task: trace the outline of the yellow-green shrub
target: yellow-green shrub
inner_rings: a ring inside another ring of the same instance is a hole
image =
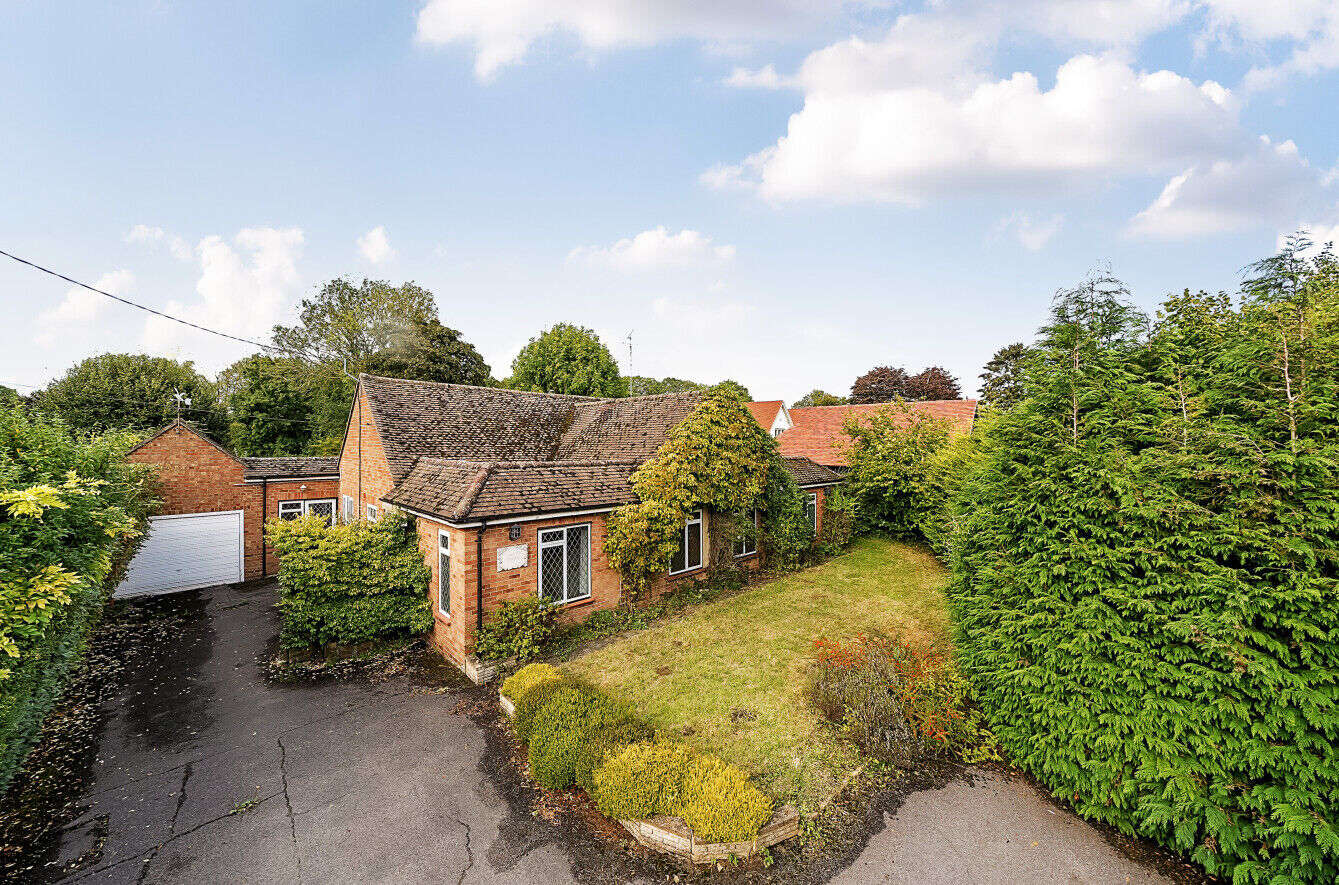
[[[595,792],[594,776],[611,754],[619,752],[629,745],[652,741],[655,735],[652,726],[638,720],[629,718],[611,725],[596,728],[586,733],[585,740],[575,764],[575,783],[593,796]]]
[[[527,665],[519,670],[504,681],[500,689],[500,693],[511,701],[515,706],[529,690],[539,684],[558,681],[563,678],[562,673],[556,668],[550,665],[537,663]]]
[[[632,719],[630,712],[593,688],[575,684],[562,687],[550,694],[534,716],[530,732],[528,754],[531,776],[537,784],[546,789],[562,789],[576,784],[579,768],[588,767],[589,734],[627,723]]]
[[[515,733],[520,740],[528,742],[532,739],[533,726],[537,715],[554,695],[573,686],[574,682],[561,673],[558,679],[538,681],[525,691],[521,698],[513,698],[515,713],[512,719],[512,726]]]
[[[713,756],[703,755],[696,758],[683,780],[683,796],[679,814],[700,839],[715,842],[737,842],[751,840],[772,815],[772,802],[749,781],[745,773]]]
[[[696,752],[685,745],[667,742],[632,744],[605,759],[604,765],[595,771],[593,795],[601,812],[611,818],[622,820],[640,819],[661,814],[677,814],[681,804],[684,779],[697,756]]]

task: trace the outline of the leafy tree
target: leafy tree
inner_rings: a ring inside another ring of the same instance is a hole
[[[220,387],[228,388],[226,403],[230,419],[231,446],[241,455],[254,457],[299,455],[307,452],[316,428],[312,402],[311,377],[308,369],[300,360],[256,354],[239,361],[220,373]]]
[[[908,378],[906,371],[900,367],[883,366],[874,368],[856,380],[852,387],[849,400],[853,404],[870,404],[886,402],[905,397]]]
[[[905,538],[916,537],[926,513],[934,503],[931,499],[931,476],[933,460],[949,441],[951,425],[948,421],[917,412],[904,402],[895,402],[869,416],[847,417],[842,430],[851,440],[847,453],[849,469],[844,487],[856,500],[863,527]]]
[[[627,386],[611,353],[592,330],[560,322],[529,341],[512,362],[512,377],[506,383],[513,389],[602,397],[619,397],[627,394]]]
[[[1182,850],[1216,876],[1239,883],[1332,882],[1339,878],[1339,772],[1329,761],[1339,757],[1339,612],[1333,601],[1339,566],[1339,272],[1328,251],[1309,258],[1305,240],[1292,240],[1280,255],[1255,265],[1235,309],[1221,296],[1185,293],[1168,299],[1151,329],[1117,282],[1099,277],[1059,297],[1025,370],[1028,398],[995,419],[968,481],[953,500],[951,604],[959,652],[998,737],[1010,757],[1087,816]]]
[[[749,402],[751,399],[748,389],[738,382],[727,379],[711,387],[710,391],[734,397],[742,402]]]
[[[793,404],[792,408],[801,408],[823,406],[846,405],[849,399],[834,395],[818,389],[814,389]]]
[[[626,376],[630,396],[639,396],[707,390],[707,385],[696,382],[670,377],[662,379],[657,379],[645,376]]]
[[[907,379],[905,386],[905,398],[910,401],[948,400],[959,399],[962,394],[957,379],[942,367],[932,366]]]
[[[35,407],[40,414],[59,419],[72,429],[82,433],[99,433],[113,429],[144,431],[156,430],[175,419],[178,412],[173,392],[179,391],[191,400],[191,405],[182,407],[180,414],[222,441],[227,441],[227,419],[217,401],[214,384],[194,370],[193,363],[139,354],[104,354],[86,359],[34,396]]]
[[[413,317],[409,326],[399,332],[390,346],[372,355],[364,364],[364,370],[369,373],[390,377],[460,384],[485,386],[490,378],[490,369],[473,345],[462,339],[459,332],[443,325],[435,318]]]
[[[437,310],[432,293],[410,282],[396,287],[385,281],[367,280],[356,286],[349,280],[342,278],[327,282],[314,297],[302,299],[298,325],[289,327],[275,325],[271,338],[276,347],[312,362],[341,364],[345,360],[355,374],[373,354],[391,347],[415,320],[424,321],[437,318]]]
[[[1004,411],[1011,409],[1019,404],[1026,395],[1023,379],[1025,364],[1029,350],[1023,343],[1019,342],[1000,347],[985,366],[980,378],[982,382],[982,400],[985,405]]]

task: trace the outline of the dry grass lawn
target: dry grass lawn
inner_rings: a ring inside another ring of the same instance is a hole
[[[823,799],[857,763],[854,753],[821,722],[805,698],[805,669],[813,654],[813,641],[821,637],[843,639],[872,628],[927,642],[948,643],[948,625],[943,593],[947,573],[925,548],[868,537],[855,543],[847,553],[822,565],[790,575],[620,639],[564,665],[570,671],[635,704],[657,729],[746,769],[773,796],[807,810]]]

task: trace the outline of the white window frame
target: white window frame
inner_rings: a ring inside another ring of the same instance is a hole
[[[752,538],[747,538],[736,541],[734,547],[736,551],[742,550],[744,552],[734,552],[735,558],[746,558],[757,554],[758,550],[757,543],[757,534],[759,522],[757,507],[753,507],[748,512],[752,517],[754,532]]]
[[[671,560],[668,574],[672,576],[683,574],[703,568],[703,551],[706,541],[703,511],[699,508],[691,512],[680,533],[680,541],[683,547],[684,555],[684,568],[679,570],[673,570],[673,558]],[[688,539],[689,529],[693,524],[698,526],[699,542],[698,561],[695,565],[688,562]]]
[[[559,547],[563,550],[563,600],[550,600],[558,605],[562,605],[591,598],[593,590],[592,558],[592,530],[590,522],[540,528],[536,531],[537,551],[537,594],[541,599],[545,599],[543,592],[544,550],[548,548]],[[569,596],[567,558],[568,534],[571,529],[586,528],[586,567],[585,571],[587,584],[584,595]],[[545,533],[561,532],[561,540],[544,540]]]
[[[785,430],[787,428],[781,427],[777,427],[772,430],[772,434],[774,438],[779,438]]]
[[[817,534],[818,524],[817,492],[808,492],[806,500],[806,508],[809,512],[809,519],[812,531]]]
[[[374,522],[378,520],[379,516],[378,507],[374,504],[366,504],[366,517],[369,521]]]
[[[450,572],[451,557],[449,532],[445,530],[439,530],[438,559],[438,611],[444,616],[449,618],[451,614],[450,601],[450,587],[451,583]],[[443,556],[447,560],[443,569]]]
[[[310,508],[312,504],[327,503],[331,505],[330,519],[333,525],[336,515],[336,498],[321,498],[319,499],[304,499],[282,500],[278,501],[278,514],[280,519],[290,518],[285,515],[286,510],[293,515],[294,519],[310,515]]]
[[[356,510],[354,498],[350,495],[342,495],[342,509],[343,517],[346,522],[352,522],[356,517]]]

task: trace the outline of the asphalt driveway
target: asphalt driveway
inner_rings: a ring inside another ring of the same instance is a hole
[[[370,677],[280,683],[266,679],[264,664],[274,652],[278,623],[273,584],[218,588],[129,603],[172,622],[127,652],[124,689],[104,706],[107,717],[78,820],[64,831],[58,851],[45,868],[45,880],[132,883],[398,883],[608,883],[673,881],[674,869],[629,859],[616,844],[596,839],[582,821],[531,815],[533,796],[520,787],[497,737],[465,714],[484,695],[431,655]],[[903,797],[883,811],[868,810],[868,843],[814,864],[724,873],[722,882],[756,881],[868,883],[1157,883],[1200,879],[1133,844],[1111,841],[1017,777],[969,771]]]

